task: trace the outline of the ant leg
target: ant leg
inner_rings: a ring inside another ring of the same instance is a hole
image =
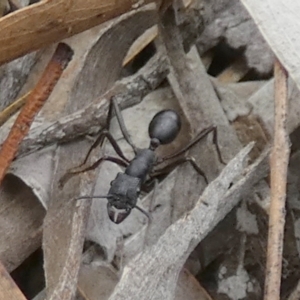
[[[115,151],[124,161],[129,162],[129,161],[125,156],[122,151],[117,142],[113,137],[110,132],[105,129],[103,130],[102,130],[99,136],[96,140],[92,145],[89,150],[84,160],[79,166],[72,168],[72,170],[75,170],[85,165],[93,149],[102,144],[105,138],[107,138],[113,147]]]
[[[125,156],[122,151],[117,142],[108,130],[112,113],[112,106],[110,106],[107,118],[107,124],[105,128],[100,131],[100,134],[90,148],[84,160],[80,165],[69,170],[62,177],[59,181],[59,186],[61,187],[72,177],[77,174],[88,171],[94,169],[104,160],[112,161],[124,167],[128,167],[129,160]],[[93,149],[94,149],[100,145],[102,146],[103,142],[105,138],[107,138],[120,158],[116,157],[108,156],[104,156],[98,160],[90,166],[84,168],[84,166],[87,162],[90,155]]]
[[[104,141],[105,135],[105,133],[109,131],[111,119],[112,117],[112,105],[109,105],[109,108],[108,113],[106,119],[106,124],[104,128],[99,131],[99,135],[90,148],[83,162],[83,163],[78,166],[79,167],[83,166],[87,161],[93,149],[94,149],[100,145],[102,147]],[[114,139],[115,143],[113,143],[111,142],[112,145],[116,144],[116,142]],[[116,151],[117,153],[119,152],[117,151]]]
[[[153,179],[154,183],[154,184],[152,196],[150,201],[149,210],[150,214],[153,210],[154,212],[154,206],[156,194],[157,194],[158,180],[159,179],[155,178]]]
[[[94,149],[100,145],[102,146],[104,141],[105,137],[109,140],[115,151],[121,158],[128,162],[130,161],[125,157],[125,156],[122,151],[117,142],[113,137],[109,131],[111,119],[112,119],[112,114],[113,106],[114,105],[110,104],[106,120],[106,126],[101,130],[100,130],[98,138],[96,139],[90,148],[83,162],[78,166],[73,169],[76,169],[85,165],[93,149]]]
[[[115,163],[121,166],[126,167],[127,167],[128,163],[117,157],[109,156],[105,155],[99,159],[91,165],[86,167],[79,170],[69,171],[64,175],[60,178],[59,183],[59,187],[63,187],[69,179],[78,174],[92,170],[96,168],[104,161],[110,161]]]
[[[142,213],[148,218],[148,222],[151,223],[152,219],[151,215],[146,211],[140,207],[136,205],[133,207],[137,209]]]
[[[154,200],[156,196],[158,183],[159,182],[157,178],[151,178],[144,183],[143,182],[142,188],[144,192],[145,190],[148,194],[152,189],[153,192],[150,200],[149,209],[150,214],[154,209]]]
[[[169,155],[159,159],[158,160],[156,163],[156,165],[157,165],[163,162],[181,155],[183,154],[196,144],[199,141],[206,136],[211,132],[213,132],[213,141],[216,146],[217,150],[218,157],[221,163],[225,164],[222,158],[220,150],[218,145],[217,138],[217,127],[215,126],[209,126],[209,127],[200,132],[197,136],[190,141],[187,145],[178,151],[173,154]]]
[[[217,153],[218,154],[218,158],[220,162],[224,165],[226,165],[226,164],[223,159],[221,153],[218,143],[217,131],[217,127],[215,127],[215,129],[213,131],[213,143],[215,144]]]
[[[120,157],[128,163],[129,163],[129,161],[125,156],[123,152],[119,146],[117,142],[111,134],[111,133],[107,131],[103,133],[108,140],[109,140],[115,151]]]
[[[171,163],[165,167],[159,170],[154,171],[151,175],[152,176],[157,176],[161,174],[167,173],[171,170],[177,166],[182,164],[186,162],[189,162],[193,167],[204,179],[206,183],[207,184],[208,184],[208,180],[205,174],[199,166],[198,166],[193,157],[183,157]]]
[[[121,111],[117,102],[115,98],[113,97],[111,101],[112,101],[113,108],[114,108],[118,123],[120,127],[122,133],[124,137],[127,142],[132,148],[135,154],[137,153],[137,149],[133,142],[132,141],[130,136],[127,130]]]
[[[159,159],[157,163],[158,164],[167,160],[174,158],[183,154],[196,144],[199,141],[206,136],[211,132],[217,129],[216,128],[215,126],[209,126],[209,127],[200,132],[197,136],[190,141],[187,145],[178,151],[173,154],[169,155]]]

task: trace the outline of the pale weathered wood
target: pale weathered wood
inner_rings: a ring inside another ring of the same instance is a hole
[[[162,25],[160,30],[170,63],[170,73],[168,77],[170,84],[189,123],[193,138],[204,129],[211,125],[217,126],[218,134],[218,144],[221,150],[223,160],[226,161],[234,156],[240,147],[238,140],[234,131],[231,127],[222,108],[212,85],[195,47],[186,55],[183,48],[183,42],[178,28],[175,22],[175,17],[171,13],[167,13],[162,20]],[[182,211],[186,211],[192,208],[199,195],[203,190],[205,183],[203,179],[200,184],[198,174],[191,165],[186,164],[178,168],[178,175],[172,192],[173,200],[173,206],[182,207]],[[209,181],[215,178],[223,167],[215,150],[216,148],[212,140],[205,139],[192,148],[187,155],[193,157],[206,175]],[[173,220],[176,220],[176,216],[172,214]]]
[[[242,0],[242,2],[251,15],[262,34],[274,53],[284,66],[299,88],[300,86],[300,57],[299,53],[300,43],[299,18],[300,10],[300,2],[292,0],[275,0],[271,1],[247,0]]]
[[[24,184],[21,180],[13,176],[10,175],[5,178],[0,191],[0,258],[6,269],[10,272],[20,265],[25,259],[41,245],[42,231],[42,222],[46,212],[30,188]]]
[[[110,0],[101,1],[97,0],[78,0],[72,1],[62,0],[58,1],[54,0],[45,0],[38,3],[19,10],[0,19],[0,25],[1,31],[0,42],[1,46],[0,51],[0,65],[35,50],[66,38],[109,20],[117,16],[151,2],[154,0],[120,0],[116,1]]]
[[[113,294],[109,299],[111,300],[140,299],[173,299],[177,278],[182,265],[192,250],[208,233],[212,228],[222,220],[233,207],[238,203],[242,196],[250,192],[252,186],[267,174],[268,166],[268,161],[267,159],[269,152],[265,152],[254,164],[245,170],[244,167],[244,160],[254,144],[242,149],[234,159],[228,163],[219,176],[206,189],[199,199],[194,209],[185,215],[168,228],[155,245],[145,249],[143,253],[135,257],[124,269],[122,277]],[[234,179],[243,175],[231,188],[229,188]]]

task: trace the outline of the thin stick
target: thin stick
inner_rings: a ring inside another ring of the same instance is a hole
[[[11,104],[2,111],[0,113],[0,126],[1,126],[14,114],[25,104],[27,100],[29,95],[30,95],[31,91],[30,91],[24,95]]]
[[[276,61],[274,66],[275,86],[275,111],[274,140],[272,149],[270,163],[271,177],[271,200],[269,222],[268,247],[267,252],[266,280],[265,285],[264,300],[280,300],[280,294],[281,274],[282,264],[283,238],[284,236],[285,212],[286,186],[287,176],[287,171],[289,159],[290,148],[288,134],[286,130],[286,119],[288,108],[287,72],[286,71],[279,61]]]
[[[70,60],[72,58],[73,52],[69,46],[63,43],[60,43],[57,48],[53,56],[47,66],[39,81],[29,96],[25,105],[21,111],[12,128],[0,151],[0,184],[3,178],[15,156],[18,150],[20,144],[28,132],[36,114],[38,113],[51,93],[53,89]]]

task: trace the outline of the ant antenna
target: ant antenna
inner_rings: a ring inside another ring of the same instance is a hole
[[[111,195],[99,195],[97,196],[82,196],[75,198],[76,202],[77,200],[86,199],[107,199],[111,198]]]
[[[152,218],[150,214],[140,207],[136,205],[133,207],[137,209],[147,217],[149,221],[149,224],[152,220]]]

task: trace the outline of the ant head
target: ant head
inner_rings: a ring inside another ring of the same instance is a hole
[[[116,224],[118,224],[124,221],[129,215],[131,211],[131,208],[118,208],[111,203],[109,201],[107,204],[107,210],[110,220]]]
[[[136,206],[132,206],[123,199],[122,201],[120,197],[121,196],[110,194],[106,195],[96,196],[83,196],[76,198],[76,200],[87,199],[106,199],[108,200],[107,207],[108,217],[109,215],[110,220],[116,224],[118,224],[125,220],[128,216],[133,208],[137,207]],[[140,210],[139,206],[137,208]]]

